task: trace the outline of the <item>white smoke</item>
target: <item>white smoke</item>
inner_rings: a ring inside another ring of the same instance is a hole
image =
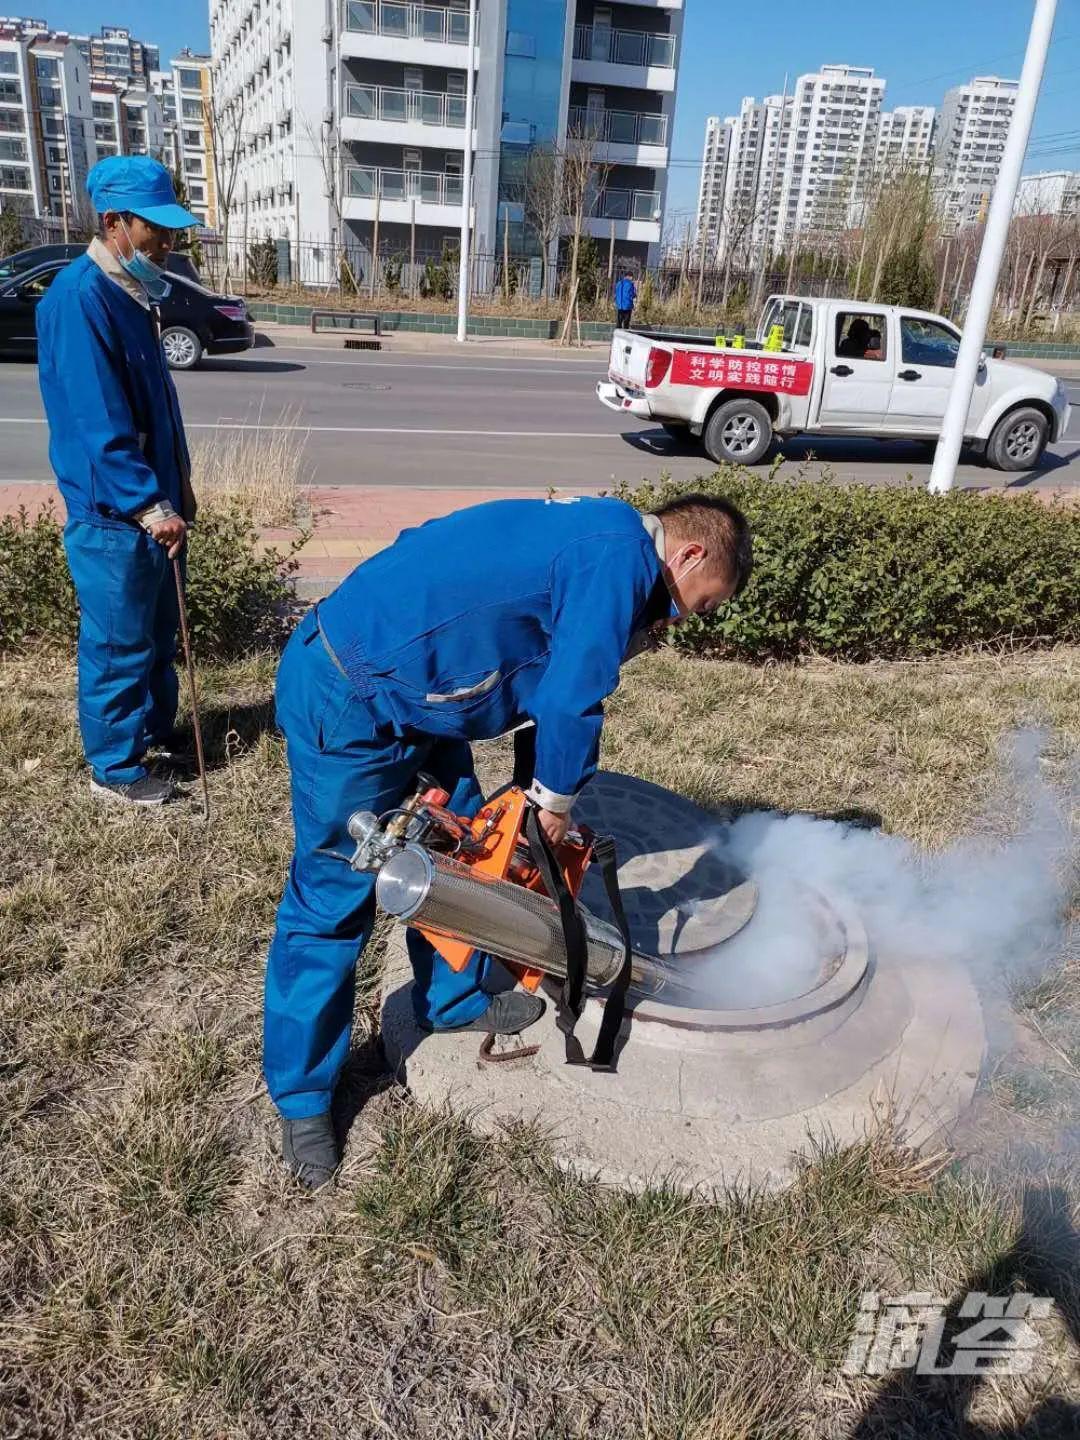
[[[1012,833],[1004,838],[989,818],[976,832],[942,851],[923,851],[905,839],[858,826],[809,816],[756,812],[739,818],[717,838],[724,855],[760,887],[759,909],[745,931],[719,948],[710,965],[708,987],[716,1004],[767,1004],[811,989],[820,963],[819,941],[809,920],[807,886],[825,895],[845,895],[858,908],[875,953],[961,960],[984,989],[1032,979],[1061,955],[1076,858],[1073,828],[1077,794],[1076,781],[1054,788],[1044,774],[1045,735],[1035,730],[1014,734],[1005,748],[996,811],[1011,813]]]

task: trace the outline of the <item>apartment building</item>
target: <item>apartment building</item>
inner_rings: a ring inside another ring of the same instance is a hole
[[[969,83],[949,90],[944,99],[935,137],[934,162],[939,173],[940,201],[947,224],[962,226],[972,221],[988,204],[995,186],[1017,99],[1018,82],[994,76],[973,78]]]
[[[93,79],[149,88],[152,72],[160,67],[159,48],[134,38],[126,28],[105,25],[98,34],[75,37]]]
[[[86,174],[96,159],[89,67],[74,38],[63,32],[49,32],[39,21],[0,20],[0,204],[32,217],[55,217],[62,223],[87,219]]]
[[[875,163],[886,82],[871,69],[841,65],[825,65],[818,73],[799,76],[795,89],[790,134],[785,153],[781,206],[768,235],[774,251],[782,251],[796,234],[828,233],[853,223]]]
[[[186,188],[189,207],[205,227],[214,228],[217,224],[217,186],[215,173],[212,119],[212,73],[210,57],[193,53],[185,49],[172,59],[170,70],[162,75],[158,88],[166,115],[166,131],[173,168],[179,171]]]
[[[736,117],[714,117],[707,118],[697,213],[696,237],[698,259],[709,263],[719,252],[724,212],[724,194]]]
[[[1066,220],[1074,220],[1080,216],[1080,171],[1053,171],[1024,176],[1021,180],[1015,204],[1015,215],[1025,217],[1048,216]]]
[[[930,106],[906,106],[882,113],[880,117],[875,163],[877,175],[886,175],[906,169],[927,167],[932,161],[936,109]]]
[[[212,0],[210,15],[215,94],[219,106],[244,114],[236,190],[248,196],[249,222],[261,234],[339,240],[370,254],[377,218],[381,253],[436,255],[458,240],[466,146],[474,151],[474,248],[490,255],[501,250],[505,233],[516,256],[534,252],[538,243],[522,189],[527,157],[539,147],[564,145],[568,133],[588,136],[605,182],[590,199],[589,232],[602,242],[614,235],[619,255],[647,260],[659,252],[683,15],[683,0],[575,0],[480,0],[475,49],[469,54],[468,0],[413,5],[389,0],[350,0],[318,8],[290,0]],[[469,65],[477,81],[473,131],[466,135],[466,90]]]

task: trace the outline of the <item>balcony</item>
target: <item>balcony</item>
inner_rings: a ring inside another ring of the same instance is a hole
[[[364,166],[348,166],[344,171],[343,214],[345,219],[374,221],[377,196],[380,222],[431,225],[453,228],[460,224],[463,190],[462,176],[453,174]]]
[[[608,187],[596,196],[586,223],[586,232],[599,240],[610,239],[613,225],[616,240],[659,243],[661,236],[661,197],[659,191],[632,190]]]
[[[621,85],[671,93],[675,91],[676,71],[676,41],[673,35],[584,26],[575,27],[572,81],[594,85]]]
[[[398,144],[463,149],[465,145],[466,100],[464,95],[446,92],[433,92],[363,84],[346,84],[341,123],[342,138],[347,142],[368,141]]]
[[[589,109],[580,106],[569,108],[568,125],[572,132],[595,137],[597,144],[596,159],[602,163],[635,165],[655,169],[667,168],[668,160],[668,116],[657,113]]]
[[[467,63],[468,29],[468,12],[435,5],[405,3],[401,0],[345,0],[340,42],[342,57],[382,59],[399,63],[465,68]]]

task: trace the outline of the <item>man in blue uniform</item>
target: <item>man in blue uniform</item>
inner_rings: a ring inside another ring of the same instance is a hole
[[[618,329],[628,329],[632,322],[632,317],[637,295],[636,287],[632,278],[627,272],[623,271],[614,288],[614,299],[616,310],[616,324]]]
[[[339,1157],[329,1113],[333,1090],[348,1051],[356,963],[374,920],[374,877],[354,873],[325,852],[351,849],[345,825],[352,811],[386,812],[412,793],[421,769],[451,794],[450,809],[473,814],[482,802],[468,743],[535,724],[535,769],[529,796],[553,845],[564,839],[576,795],[596,771],[604,701],[618,685],[620,666],[657,627],[712,610],[742,589],[751,567],[750,535],[743,515],[721,498],[690,495],[646,516],[616,499],[496,501],[403,532],[393,545],[360,566],[301,623],[285,651],[277,681],[277,717],[287,741],[296,847],[267,965],[263,1062],[269,1091],[283,1118],[283,1156],[300,1181],[313,1189],[331,1178]],[[540,1017],[543,1000],[520,992],[489,994],[485,987],[488,959],[479,955],[463,973],[455,973],[414,930],[408,931],[416,1018],[423,1029],[516,1033]]]
[[[106,157],[91,170],[86,185],[102,227],[86,253],[59,273],[37,310],[39,381],[50,432],[50,458],[67,510],[64,543],[79,602],[78,714],[94,797],[135,806],[158,806],[173,796],[173,785],[148,771],[144,756],[155,745],[169,746],[177,710],[178,686],[174,666],[178,612],[171,560],[182,552],[195,508],[190,482],[190,461],[176,393],[164,359],[154,303],[169,293],[163,267],[176,229],[198,224],[195,216],[177,204],[168,170],[148,156]]]

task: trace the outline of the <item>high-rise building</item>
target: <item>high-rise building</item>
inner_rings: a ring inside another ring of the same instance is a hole
[[[926,167],[931,162],[936,112],[932,106],[904,106],[881,114],[876,152],[875,169],[880,177],[906,169]]]
[[[1053,171],[1022,176],[1017,194],[1014,214],[1023,217],[1052,217],[1064,220],[1075,220],[1080,214],[1080,171]]]
[[[795,87],[790,134],[784,159],[783,198],[770,238],[774,250],[782,250],[794,235],[832,232],[852,223],[875,163],[885,81],[871,69],[839,65],[824,65],[818,73],[800,76]]]
[[[94,79],[115,81],[145,88],[150,84],[151,72],[160,68],[160,48],[134,38],[126,28],[104,25],[98,34],[75,37]]]
[[[216,104],[244,117],[235,193],[248,196],[249,222],[260,233],[321,242],[336,238],[369,253],[378,217],[381,253],[394,252],[433,255],[458,242],[465,146],[474,150],[474,242],[477,253],[499,254],[506,236],[515,255],[539,253],[529,194],[530,155],[565,146],[568,134],[593,152],[601,182],[589,196],[588,232],[601,242],[614,238],[619,256],[652,259],[659,253],[683,16],[683,0],[481,0],[474,55],[468,55],[468,0],[412,5],[356,0],[322,10],[291,0],[273,0],[253,9],[249,0],[211,0],[210,18]],[[474,134],[465,135],[466,79],[470,61],[476,71]]]
[[[939,176],[940,202],[947,222],[955,226],[970,223],[988,204],[997,180],[1018,93],[1018,82],[991,76],[976,77],[967,84],[948,90],[944,100],[935,136],[934,159]]]
[[[724,194],[734,128],[736,124],[735,117],[722,118],[715,116],[707,118],[702,170],[699,192],[696,229],[698,257],[708,263],[718,254],[724,211]]]
[[[61,223],[87,219],[86,176],[96,157],[89,70],[77,43],[65,32],[49,32],[39,21],[0,20],[0,204],[32,217],[56,217]]]
[[[163,105],[172,116],[171,149],[174,159],[173,168],[179,171],[185,186],[190,209],[204,225],[213,228],[217,223],[217,196],[214,163],[212,77],[210,57],[184,50],[171,60],[171,70],[163,76],[160,85]]]

